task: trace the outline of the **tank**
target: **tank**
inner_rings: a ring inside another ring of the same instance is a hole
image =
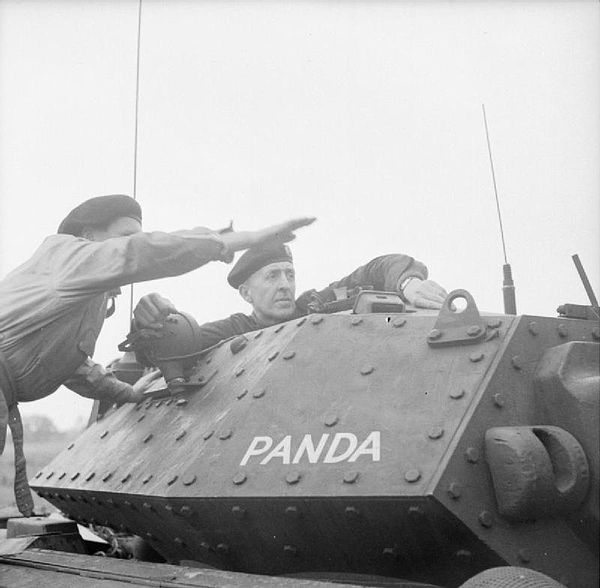
[[[256,574],[344,580],[379,577],[452,588],[491,568],[544,573],[548,583],[471,583],[480,586],[553,586],[594,587],[598,586],[599,416],[599,321],[563,315],[557,318],[480,313],[470,293],[458,289],[448,296],[441,311],[409,311],[391,294],[361,291],[351,310],[323,309],[310,315],[227,340],[199,355],[184,352],[180,331],[190,318],[175,314],[161,341],[162,349],[177,348],[168,358],[171,381],[157,381],[143,402],[109,411],[30,480],[33,489],[75,522],[105,526],[141,537],[171,565],[193,561],[224,570]]]

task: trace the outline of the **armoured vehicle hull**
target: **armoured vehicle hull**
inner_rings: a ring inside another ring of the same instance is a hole
[[[141,536],[171,564],[193,559],[222,569],[262,574],[344,573],[373,574],[454,587],[486,568],[510,564],[540,571],[568,586],[595,587],[598,582],[598,321],[480,314],[467,291],[451,293],[440,313],[367,312],[360,314],[315,314],[226,341],[196,358],[176,392],[160,383],[140,405],[127,405],[108,413],[32,479],[32,487],[74,521],[104,525]],[[460,313],[451,304],[462,297],[467,305]]]

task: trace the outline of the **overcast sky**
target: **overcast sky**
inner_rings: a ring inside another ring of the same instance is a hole
[[[201,225],[219,228],[233,219],[237,228],[255,228],[297,215],[317,215],[319,223],[301,232],[293,246],[299,291],[328,284],[379,254],[403,251],[427,263],[431,277],[450,290],[463,287],[473,294],[480,310],[502,312],[502,250],[481,109],[486,104],[508,253],[515,277],[518,313],[553,316],[558,304],[588,302],[570,257],[579,253],[597,293],[599,284],[600,140],[600,4],[596,1],[531,2],[303,1],[188,2],[144,0],[142,14],[137,198],[144,208],[144,227],[149,230],[171,230]],[[138,1],[0,1],[0,277],[26,259],[74,205],[93,195],[132,192]],[[157,290],[202,322],[246,310],[245,304],[225,282],[228,266],[215,263],[182,277],[135,286],[135,297]],[[66,427],[89,412],[90,403],[66,390],[23,407],[24,414],[44,412]],[[94,356],[104,363],[117,356],[116,344],[127,334],[128,296],[122,297],[119,311],[106,322]]]

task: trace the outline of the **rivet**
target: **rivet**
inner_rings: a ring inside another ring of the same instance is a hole
[[[475,363],[481,361],[484,357],[484,353],[480,352],[473,352],[469,357],[470,361]]]
[[[71,450],[74,446],[76,444],[72,443],[69,446],[68,444],[67,450]]]
[[[123,484],[130,480],[132,474],[128,473],[121,479],[121,483],[123,483]]]
[[[249,390],[245,389],[241,391],[236,396],[238,400],[243,398],[243,397],[247,395],[248,391]]]
[[[142,414],[138,417],[137,422],[140,422],[145,419],[146,415],[144,414]]]
[[[447,491],[448,495],[453,499],[456,500],[460,498],[462,491],[461,487],[458,483],[454,482],[453,482],[449,484]]]
[[[262,336],[264,331],[260,330],[262,331],[258,331],[254,337],[255,340],[261,337]]]
[[[505,400],[504,396],[500,393],[497,393],[493,395],[493,400],[496,407],[502,408],[505,404]]]
[[[324,423],[327,427],[331,427],[337,424],[339,419],[338,418],[335,414],[327,414],[325,418]]]
[[[394,326],[392,327],[398,328],[402,327],[406,324],[406,320],[402,318],[398,318],[400,319],[395,319],[392,324]]]
[[[283,546],[283,550],[286,555],[295,556],[297,555],[297,547],[293,545],[287,544]]]
[[[172,404],[173,400],[174,399],[170,398],[165,401],[165,406],[170,406]]]
[[[164,507],[166,511],[172,513],[173,511],[173,506],[170,504],[166,504]]]
[[[175,543],[179,545],[184,545],[184,540],[179,537],[175,537],[174,540]]]
[[[247,475],[241,472],[238,472],[233,478],[232,480],[235,485],[240,485],[244,483],[247,479]]]
[[[152,511],[154,510],[152,504],[148,503],[149,502],[144,502],[142,506],[143,506],[144,509]]]
[[[360,325],[363,321],[364,320],[360,317],[355,317],[351,320],[351,324],[354,326]]]
[[[147,539],[151,540],[155,539],[155,537],[152,533],[148,532],[146,532],[145,535]]]
[[[212,430],[208,430],[204,432],[202,436],[204,440],[207,440],[211,438],[214,433],[214,431]]]
[[[531,321],[528,325],[528,330],[532,335],[537,336],[539,333],[538,325],[535,321]]]
[[[158,400],[155,404],[156,409],[157,408],[161,406],[163,402],[162,400]]]
[[[297,354],[293,351],[288,351],[282,356],[284,360],[288,360],[293,358]]]
[[[35,479],[37,479],[41,477],[43,473],[41,470],[40,472],[39,472],[35,475]]]
[[[196,380],[198,384],[203,384],[206,382],[206,378],[203,374],[199,374],[201,375],[198,375]]]
[[[493,525],[493,518],[490,512],[485,510],[479,514],[478,519],[482,527],[489,528]]]
[[[254,392],[253,392],[252,396],[257,399],[263,397],[266,393],[266,389],[263,388]]]
[[[592,329],[592,336],[594,340],[600,340],[600,328],[596,327]]]
[[[455,557],[461,561],[465,562],[469,562],[471,560],[472,556],[472,552],[468,550],[464,549],[460,549],[462,550],[457,550],[455,553]]]
[[[560,323],[557,328],[559,336],[562,338],[564,338],[568,336],[568,330],[566,325],[562,323]]]
[[[234,517],[238,518],[242,518],[244,517],[246,512],[244,508],[240,506],[233,506],[231,510],[232,513]]]
[[[144,436],[143,443],[147,443],[149,441],[153,438],[153,434],[151,433],[149,433],[145,438]]]
[[[169,486],[173,484],[177,481],[178,477],[178,475],[173,475],[167,482],[167,483]]]
[[[521,562],[526,563],[530,562],[531,560],[531,555],[528,549],[524,548],[518,551],[518,557]]]
[[[227,554],[229,551],[229,547],[227,544],[223,543],[219,543],[217,546],[217,551],[221,553],[222,554]]]
[[[437,329],[433,329],[429,332],[428,336],[428,340],[435,340],[439,339],[442,335],[443,334],[441,330]]]
[[[356,471],[349,471],[344,474],[343,478],[343,482],[347,484],[351,484],[356,482],[360,474]]]
[[[479,458],[479,451],[474,447],[468,447],[465,452],[465,456],[467,461],[470,463],[474,464],[478,462]]]
[[[232,437],[233,431],[230,429],[225,429],[219,433],[219,439],[222,440],[226,440]]]
[[[144,478],[142,482],[143,484],[147,484],[153,477],[152,473]]]
[[[458,389],[451,392],[450,393],[450,397],[453,399],[458,399],[462,398],[465,394],[465,390],[463,389]]]
[[[488,319],[487,325],[491,328],[496,329],[494,328],[498,328],[501,326],[502,322],[500,319],[490,319],[489,321]]]
[[[438,439],[442,437],[444,433],[444,429],[440,427],[432,427],[428,432],[428,437],[431,439]]]
[[[305,318],[301,318],[296,324],[297,326],[301,326],[306,322],[307,318],[308,317],[303,317]]]
[[[230,345],[230,349],[233,354],[236,354],[242,350],[247,346],[247,340],[245,336],[241,336],[236,338],[231,341]]]
[[[323,318],[322,316],[316,315],[311,320],[311,322],[313,325],[317,325],[323,322]]]
[[[191,516],[192,512],[192,510],[190,506],[185,505],[181,507],[179,511],[179,515],[184,516],[182,517],[187,517]]]
[[[416,469],[410,469],[405,472],[405,473],[404,477],[406,481],[410,483],[414,483],[418,481],[421,477],[421,473]]]
[[[205,551],[209,551],[210,549],[210,545],[208,542],[204,541],[200,543],[200,547]]]
[[[51,479],[49,478],[53,477],[54,473],[52,470],[46,477],[46,479]]]
[[[477,325],[473,325],[468,327],[467,331],[467,335],[471,337],[475,337],[481,333],[481,329],[482,328]]]
[[[512,365],[515,370],[521,370],[522,368],[522,362],[519,356],[516,355],[511,358],[511,363]]]
[[[353,506],[347,506],[345,509],[345,513],[348,518],[353,519],[357,518],[360,514],[360,510]]]
[[[80,474],[81,473],[77,472],[71,476],[71,480],[74,480],[78,478]]]
[[[279,356],[279,351],[275,351],[270,355],[268,357],[268,361],[272,361],[277,358],[278,354]]]
[[[275,333],[279,333],[280,332],[285,328],[285,324],[280,324],[274,331]]]
[[[235,377],[239,377],[245,372],[245,368],[244,367],[240,367],[235,373]]]
[[[374,370],[375,369],[373,366],[369,365],[366,365],[361,368],[360,373],[363,375],[367,375],[371,374]]]
[[[112,477],[113,473],[112,472],[108,472],[102,477],[102,481],[105,482],[106,482]]]
[[[60,480],[61,480],[66,476],[66,472],[62,472],[58,478]]]
[[[195,474],[193,474],[191,475],[186,477],[182,479],[182,481],[183,485],[188,486],[189,486],[195,483],[197,479],[197,478]]]
[[[108,435],[109,431],[107,430],[105,430],[100,436],[101,439],[105,438]]]
[[[181,430],[175,438],[176,441],[178,441],[182,439],[186,434],[188,432],[185,430]]]
[[[297,507],[295,506],[287,506],[284,511],[286,516],[290,518],[298,518],[299,516],[299,512]]]
[[[178,399],[175,404],[177,405],[175,406],[184,406],[188,404],[188,401],[189,400],[181,398],[183,399]]]
[[[299,482],[301,478],[301,474],[298,472],[292,472],[287,474],[285,479],[287,483],[291,485],[295,484]]]

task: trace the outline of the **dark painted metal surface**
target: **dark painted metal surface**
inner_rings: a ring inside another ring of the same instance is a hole
[[[432,313],[313,315],[225,342],[198,360],[182,393],[170,396],[164,390],[138,406],[124,406],[92,426],[68,449],[35,476],[31,485],[44,497],[77,521],[98,523],[141,535],[169,561],[200,560],[225,569],[274,574],[314,571],[336,571],[386,575],[455,587],[480,570],[503,564],[531,567],[572,586],[597,586],[597,549],[589,541],[589,528],[598,528],[597,510],[590,505],[598,490],[598,464],[590,466],[589,491],[564,509],[532,509],[532,516],[508,517],[486,456],[486,432],[499,428],[547,426],[562,429],[580,442],[589,460],[598,460],[583,437],[598,427],[598,414],[588,414],[570,384],[553,386],[547,383],[567,360],[548,360],[548,351],[578,340],[597,348],[597,322],[524,316],[480,316],[467,292],[465,312],[451,314],[450,304],[439,317]],[[552,404],[580,410],[590,424],[544,409],[543,393],[553,395]],[[597,372],[597,357],[580,359],[585,369]]]

